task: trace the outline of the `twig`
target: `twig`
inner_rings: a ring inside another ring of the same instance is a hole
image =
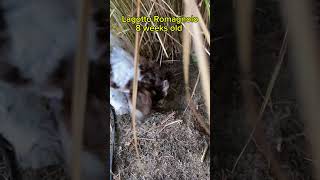
[[[174,118],[175,112],[176,111],[173,112],[167,116],[167,118],[163,121],[160,123],[163,124],[169,120],[170,118]]]
[[[172,122],[171,122],[165,125],[158,133],[159,133],[165,129],[166,127],[176,123],[180,123],[183,121],[181,120],[177,120]]]
[[[200,73],[199,71],[198,75],[195,86],[194,87],[190,98],[188,104],[183,113],[183,115],[184,115],[188,108],[190,104],[190,101],[192,101],[192,99],[195,93],[195,91],[200,79]]]
[[[198,113],[196,109],[193,101],[190,101],[190,108],[195,116],[197,118],[195,118],[199,124],[205,131],[208,135],[210,135],[210,131],[209,127],[205,122],[203,116],[202,116]]]
[[[239,161],[246,149],[248,145],[252,139],[255,131],[257,127],[257,125],[260,121],[263,115],[271,96],[271,95],[275,82],[276,81],[280,71],[284,58],[286,52],[287,44],[287,34],[288,30],[286,30],[280,51],[279,61],[278,61],[277,65],[276,65],[270,81],[267,89],[264,101],[259,113],[258,118],[254,126],[253,130],[252,130],[248,139],[240,154],[235,162],[231,172],[234,173],[234,171]]]
[[[205,158],[208,148],[208,146],[209,145],[205,144],[205,148],[201,157],[201,162],[203,162]]]

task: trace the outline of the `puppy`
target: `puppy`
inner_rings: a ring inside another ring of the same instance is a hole
[[[111,44],[111,54],[110,65],[111,69],[110,74],[110,104],[114,107],[117,114],[120,115],[128,113],[132,110],[132,85],[134,73],[134,69],[133,58],[132,52],[126,50],[126,44],[112,34],[110,34]],[[165,97],[167,93],[169,86],[169,82],[164,77],[160,76],[160,72],[158,68],[153,64],[149,62],[141,56],[141,63],[138,68],[138,91],[137,98],[136,115],[137,119],[141,120],[147,115],[151,112],[152,107],[156,105],[157,102]]]
[[[8,36],[7,42],[5,48],[2,52],[1,56],[6,58],[1,58],[1,61],[9,64],[17,68],[23,77],[30,80],[34,83],[44,86],[50,73],[51,73],[56,69],[59,64],[59,60],[63,58],[65,55],[73,53],[75,50],[78,39],[77,38],[77,31],[78,14],[77,10],[79,5],[78,1],[73,0],[69,1],[57,0],[31,0],[27,2],[18,0],[2,0],[0,3],[4,20],[6,25],[6,32]],[[91,20],[88,28],[89,32],[88,51],[90,59],[97,59],[98,52],[96,44],[96,37],[95,33],[96,29],[92,20]]]
[[[0,88],[2,93],[0,95],[0,134],[11,143],[15,152],[17,159],[19,168],[39,168],[54,164],[65,163],[66,172],[70,172],[71,162],[71,149],[72,141],[71,137],[72,131],[71,113],[72,99],[72,78],[73,71],[71,61],[62,61],[61,65],[50,79],[51,86],[61,87],[63,94],[62,98],[48,98],[34,91],[26,91],[23,87],[17,88],[7,83],[0,82]],[[107,147],[106,143],[108,123],[107,121],[105,84],[107,75],[105,66],[90,63],[89,79],[87,101],[85,115],[83,141],[84,146],[81,154],[82,172],[82,179],[101,179],[105,178],[106,151]]]
[[[0,87],[1,91],[0,98],[0,134],[12,144],[20,168],[38,168],[59,163],[66,163],[67,171],[71,166],[71,131],[72,127],[71,116],[71,106],[73,71],[73,55],[76,47],[77,39],[76,35],[77,29],[77,2],[73,0],[69,1],[57,0],[33,0],[26,2],[15,0],[4,0],[0,2],[4,21],[6,25],[6,32],[9,36],[2,47],[0,63]],[[100,51],[96,44],[95,27],[91,21],[89,27],[89,47],[88,51],[90,62],[89,80],[84,129],[84,149],[81,154],[82,172],[82,179],[105,179],[106,138],[107,124],[105,84],[107,73],[107,66],[98,62]]]

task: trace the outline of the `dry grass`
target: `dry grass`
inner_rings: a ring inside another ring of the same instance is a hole
[[[166,32],[142,32],[143,36],[142,41],[141,39],[140,53],[142,56],[159,61],[169,59],[181,59],[182,51],[182,41],[181,32],[173,32],[170,31]],[[137,17],[136,16],[137,1],[133,1],[119,0],[121,1],[111,0],[110,3],[110,8],[111,16],[110,14],[111,31],[115,33],[125,41],[130,43],[134,46],[135,32],[135,26],[130,23],[121,23],[121,16]],[[183,11],[184,5],[182,0],[174,1],[176,0],[141,0],[141,7],[140,16],[152,17],[156,15],[162,17],[180,17],[183,15]],[[203,23],[200,23],[204,26],[208,27],[209,21],[209,13],[210,15],[209,6],[210,6],[209,1],[202,1],[199,5],[199,11],[201,14]],[[161,25],[168,26],[173,25],[169,23],[162,23]],[[152,21],[152,24],[147,23],[142,25],[160,25],[161,24],[154,24]],[[208,30],[205,30],[206,37],[209,35]],[[155,51],[155,49],[159,50],[161,51]]]

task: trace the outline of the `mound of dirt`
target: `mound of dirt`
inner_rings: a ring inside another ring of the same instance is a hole
[[[137,157],[132,134],[130,117],[126,116],[122,116],[117,118],[116,139],[116,143],[114,156],[115,160],[114,175],[114,179],[209,179],[210,177],[209,169],[210,165],[210,155],[208,149],[208,141],[194,126],[192,120],[186,118],[187,116],[178,115],[176,111],[165,113],[154,113],[137,127],[137,134],[139,141],[139,147],[140,163]]]

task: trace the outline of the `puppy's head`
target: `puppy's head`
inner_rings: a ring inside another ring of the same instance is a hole
[[[150,92],[151,96],[152,99],[154,103],[153,105],[156,105],[156,103],[163,99],[167,96],[169,88],[169,82],[166,77],[163,76],[159,73],[157,73],[153,71],[146,71],[148,72],[144,72],[143,77],[141,81],[141,86],[145,89]]]
[[[163,100],[167,96],[169,87],[169,82],[166,77],[162,75],[159,69],[155,64],[146,62],[146,59],[142,58],[141,65],[139,66],[141,73],[141,80],[138,81],[138,92],[137,96],[136,115],[137,119],[141,120],[146,117],[150,113],[152,108],[157,106],[159,101]],[[122,92],[128,92],[127,96],[129,100],[129,105],[132,110],[132,94],[133,84],[131,79],[126,85],[124,90],[127,90]],[[110,80],[110,86],[116,88],[112,83]]]
[[[157,106],[157,103],[164,98],[167,94],[168,88],[169,88],[169,84],[168,80],[159,80],[159,82],[151,84],[147,84],[143,82],[139,82],[138,86],[136,110],[136,116],[138,120],[142,120],[143,119],[150,114],[152,108]],[[130,91],[129,96],[128,96],[130,108],[132,109],[132,91]]]

